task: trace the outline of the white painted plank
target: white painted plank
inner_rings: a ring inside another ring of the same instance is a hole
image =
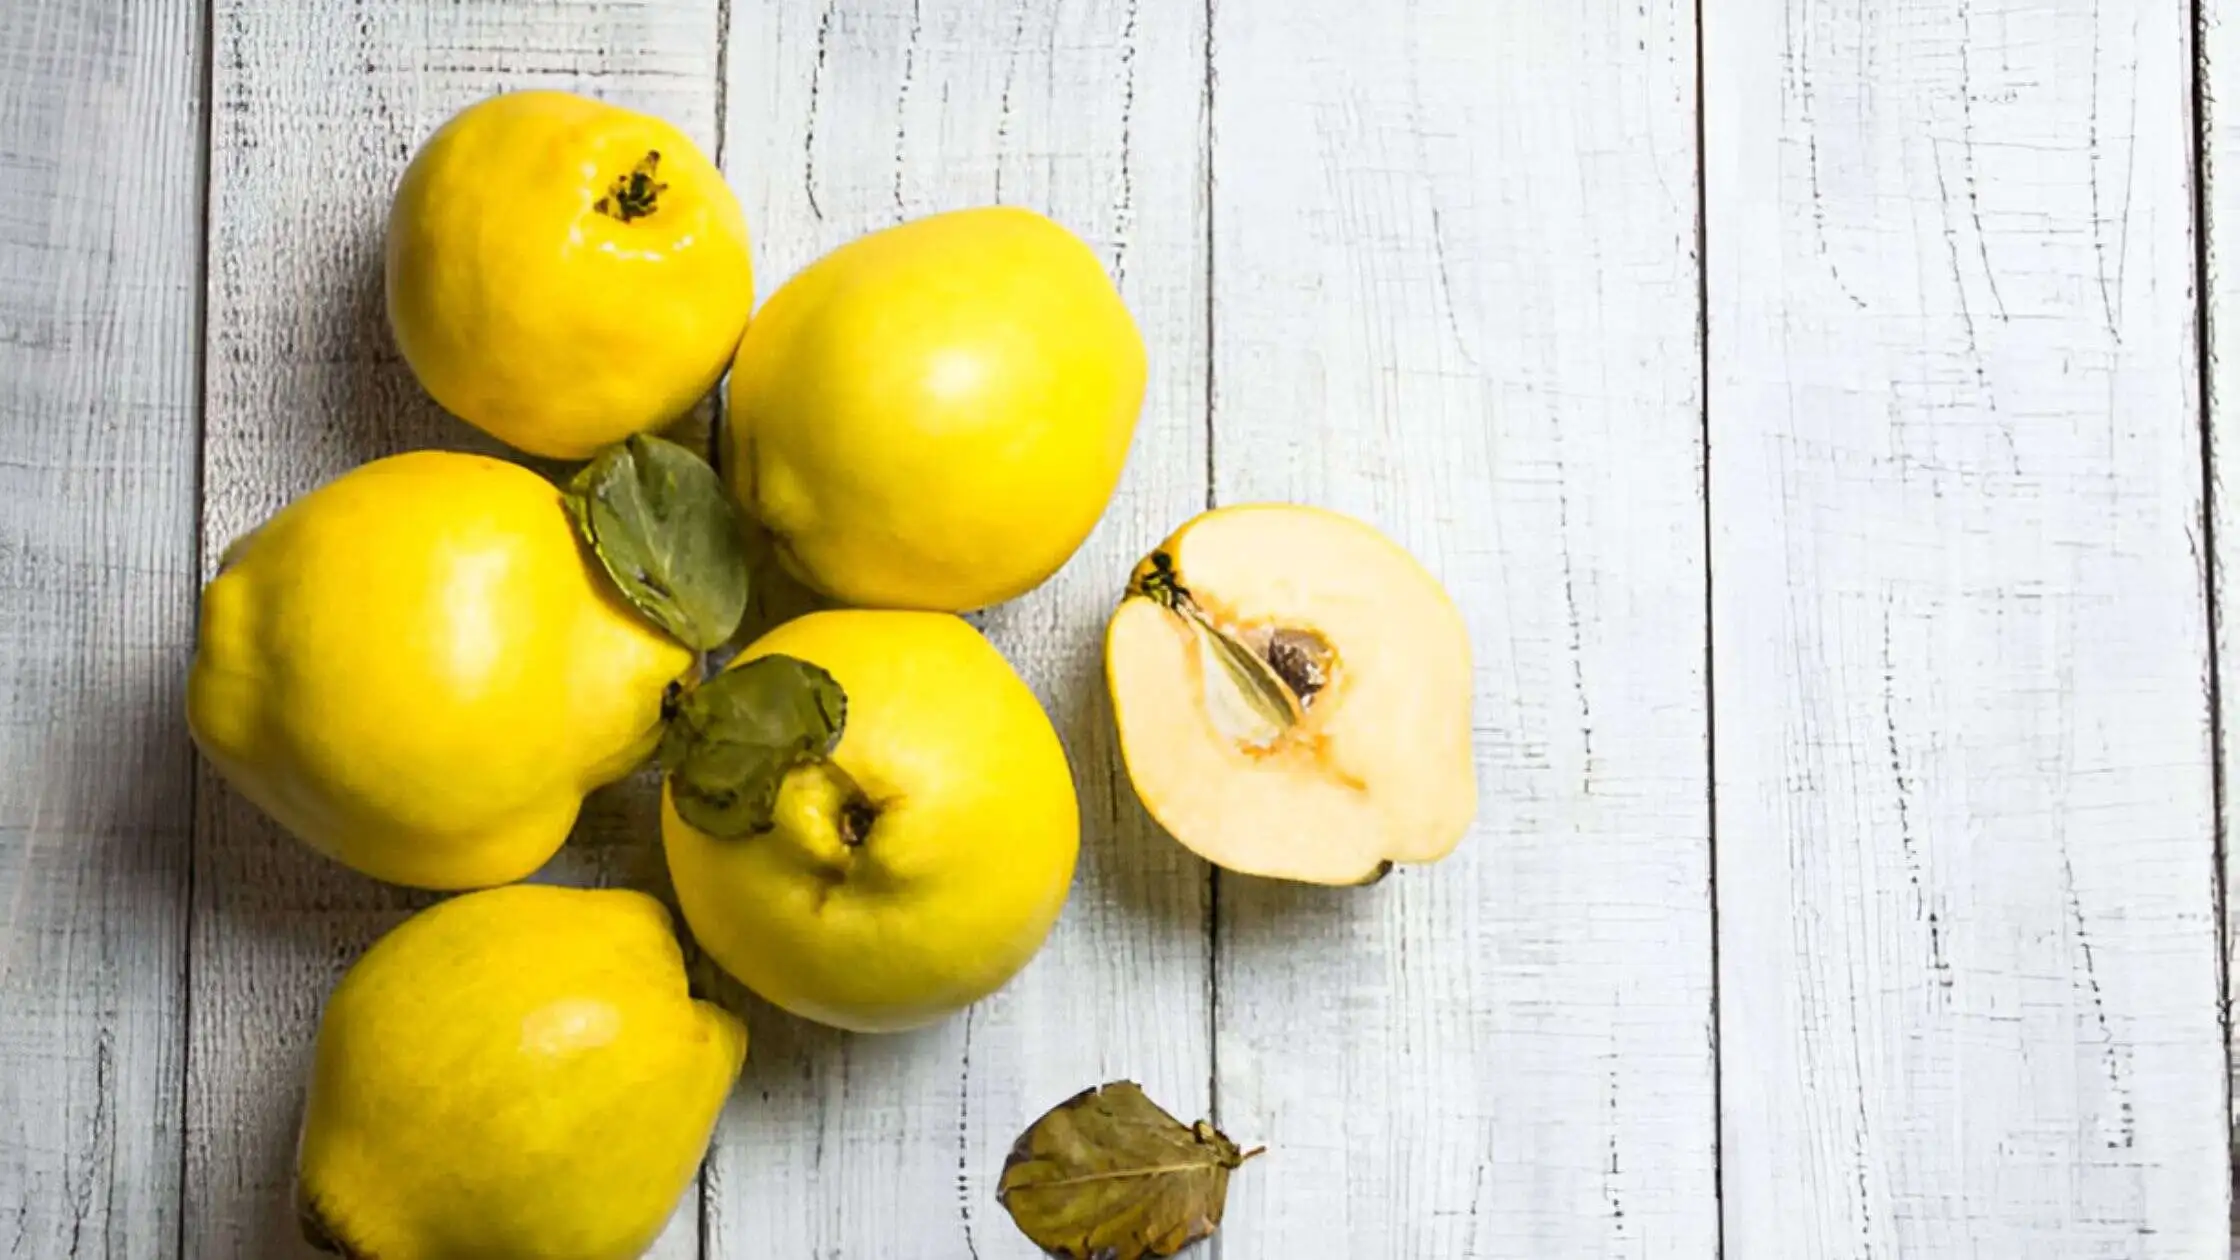
[[[1218,1091],[1224,1129],[1272,1150],[1235,1180],[1223,1257],[1711,1256],[1717,1249],[1695,204],[1694,35],[1689,6],[1405,0],[1369,10],[1345,0],[1222,0],[1214,24],[1214,440],[1218,499],[1297,498],[1355,512],[1387,528],[1444,578],[1474,631],[1482,804],[1480,823],[1449,862],[1362,890],[1310,891],[1228,876],[1219,878]]]
[[[1015,1134],[1046,1106],[1107,1077],[1132,1077],[1178,1112],[1208,1105],[1204,868],[1150,827],[1117,769],[1097,650],[1103,624],[1135,559],[1204,501],[1204,222],[1200,211],[1204,8],[1194,0],[800,0],[736,7],[727,89],[729,164],[748,207],[766,292],[815,256],[863,232],[935,210],[1000,201],[1034,206],[1074,228],[1106,257],[1148,339],[1153,372],[1127,479],[1100,530],[1052,583],[982,620],[1050,707],[1076,768],[1084,812],[1084,853],[1072,900],[1052,941],[1024,974],[998,996],[930,1031],[898,1037],[847,1037],[757,1009],[747,1079],[727,1118],[709,1174],[709,1254],[949,1260],[1036,1255],[993,1201],[993,1183]]]
[[[2211,1256],[2225,1253],[2227,1160],[2218,1008],[2206,626],[2198,547],[2202,485],[2196,412],[2187,7],[2181,0],[1813,5],[1744,0],[1706,8],[1710,398],[1725,1197],[1729,1256]]]
[[[192,636],[202,134],[202,6],[194,0],[152,0],[131,8],[84,1],[0,7],[0,519],[0,1011],[0,1216],[11,1256],[168,1257],[177,1238],[188,831],[192,767],[178,692]]]
[[[383,217],[394,182],[420,140],[454,110],[499,88],[567,87],[663,114],[714,152],[720,0],[475,0],[437,5],[336,5],[217,0],[203,564],[210,571],[226,544],[295,496],[367,459],[417,446],[496,447],[428,402],[393,349],[382,316],[379,253]],[[378,885],[317,858],[205,774],[196,829],[185,1246],[190,1257],[297,1255],[291,1195],[295,1127],[317,1010],[333,980],[369,941],[427,898]],[[647,779],[595,795],[574,840],[542,878],[661,884],[657,816]],[[690,1194],[654,1254],[672,1260],[698,1255],[697,1205]]]
[[[2218,889],[2225,934],[2225,990],[2228,1073],[2240,1065],[2240,1043],[2234,1043],[2229,1011],[2237,992],[2233,979],[2240,946],[2240,911],[2230,892],[2240,881],[2240,855],[2233,851],[2235,812],[2231,785],[2240,782],[2240,748],[2235,747],[2235,732],[2240,732],[2240,581],[2233,576],[2240,570],[2240,474],[2240,334],[2240,226],[2240,105],[2240,4],[2232,0],[2200,0],[2198,47],[2201,208],[2205,271],[2202,280],[2208,369],[2204,407],[2210,465],[2214,618],[2220,729],[2223,886]],[[2240,1133],[2240,1110],[2231,1110],[2240,1093],[2228,1084],[2226,1100],[2232,1132]],[[2234,1238],[2240,1241],[2240,1198],[2230,1204]]]

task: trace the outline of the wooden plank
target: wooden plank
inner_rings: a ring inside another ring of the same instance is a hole
[[[1204,501],[1204,224],[1197,194],[1202,181],[1203,6],[1195,0],[826,0],[737,6],[727,85],[729,164],[748,207],[766,292],[819,253],[866,231],[935,210],[994,201],[1030,205],[1063,221],[1104,253],[1147,337],[1153,371],[1130,471],[1099,532],[1049,585],[983,618],[990,634],[1049,705],[1076,767],[1084,814],[1084,853],[1071,904],[1047,949],[1006,991],[932,1030],[899,1037],[848,1037],[758,1010],[748,1072],[709,1170],[709,1254],[746,1256],[1025,1257],[1036,1254],[993,1201],[993,1183],[1015,1134],[1046,1106],[1107,1077],[1132,1077],[1177,1111],[1209,1104],[1204,869],[1149,825],[1117,769],[1098,653],[1102,625],[1134,560]]]
[[[1725,1199],[1729,1256],[2204,1256],[2225,1254],[2227,1161],[2217,964],[2193,290],[2188,7],[2179,0],[2107,0],[2091,5],[1905,3],[1816,7],[1748,0],[1706,9],[1710,388]]]
[[[394,351],[383,320],[379,260],[381,225],[393,184],[419,142],[452,111],[499,88],[567,87],[665,115],[714,152],[720,0],[657,4],[651,0],[466,0],[457,4],[350,6],[217,0],[203,564],[207,573],[230,541],[297,495],[367,459],[421,445],[498,449],[427,401]],[[206,774],[196,823],[185,1252],[198,1257],[296,1254],[291,1170],[303,1075],[319,1006],[336,976],[370,940],[428,898],[377,885],[315,857]],[[571,844],[542,878],[661,885],[657,815],[646,779],[596,795]],[[696,1204],[689,1197],[654,1254],[672,1260],[698,1255]]]
[[[2215,669],[2219,707],[2221,877],[2218,910],[2223,924],[2228,1086],[2226,1100],[2231,1131],[2240,1134],[2240,1091],[2232,1084],[2240,1070],[2240,1048],[2230,1016],[2240,944],[2240,909],[2230,892],[2240,881],[2240,857],[2233,849],[2235,814],[2232,786],[2240,781],[2240,750],[2234,743],[2240,728],[2240,580],[2240,503],[2234,496],[2240,485],[2240,435],[2240,278],[2231,259],[2240,255],[2240,122],[2240,113],[2230,102],[2240,101],[2240,5],[2231,0],[2202,0],[2198,5],[2197,124],[2200,145],[2197,171],[2204,271],[2201,277],[2207,371],[2203,413],[2210,465],[2211,557]],[[2230,1204],[2234,1239],[2240,1239],[2240,1196]]]
[[[1450,861],[1361,890],[1313,891],[1225,876],[1219,879],[1218,1092],[1224,1129],[1272,1151],[1235,1180],[1223,1256],[1709,1256],[1717,1250],[1695,207],[1694,36],[1690,6],[1397,0],[1370,14],[1347,0],[1226,0],[1214,9],[1214,446],[1219,500],[1300,499],[1351,511],[1386,527],[1445,579],[1475,632],[1481,822]]]
[[[151,0],[127,10],[85,0],[0,8],[0,330],[0,702],[0,1092],[0,1207],[14,1256],[170,1256],[177,1238],[187,860],[192,764],[179,699],[193,623],[204,18],[197,0]]]

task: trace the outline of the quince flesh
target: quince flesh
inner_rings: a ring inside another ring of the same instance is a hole
[[[1320,884],[1372,882],[1396,863],[1433,863],[1452,851],[1471,824],[1477,801],[1472,752],[1470,644],[1462,617],[1438,582],[1402,548],[1361,521],[1314,508],[1266,503],[1216,509],[1187,522],[1142,563],[1108,626],[1105,657],[1123,757],[1136,790],[1152,816],[1184,845],[1218,866],[1249,874]]]

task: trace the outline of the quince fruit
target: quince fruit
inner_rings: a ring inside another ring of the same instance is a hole
[[[444,890],[508,883],[537,870],[565,839],[589,790],[627,775],[657,746],[668,687],[695,671],[695,652],[730,634],[745,600],[738,520],[712,470],[682,449],[642,436],[593,463],[567,493],[521,466],[477,455],[426,450],[369,462],[296,500],[231,547],[201,600],[199,641],[188,679],[187,716],[195,743],[228,782],[297,837],[356,870],[390,882]]]
[[[932,1023],[998,989],[1039,950],[1066,900],[1078,850],[1078,805],[1064,750],[1035,696],[997,651],[966,622],[947,613],[834,609],[797,618],[755,641],[727,670],[684,698],[665,749],[664,846],[679,903],[696,939],[725,970],[771,1003],[806,1018],[856,1031],[894,1031]]]
[[[571,93],[545,90],[503,93],[463,108],[425,141],[402,177],[388,214],[385,266],[388,315],[396,342],[421,385],[447,410],[519,450],[556,459],[583,459],[631,434],[662,426],[687,412],[714,387],[739,342],[753,305],[753,277],[745,216],[719,170],[680,130],[658,118]]]
[[[1147,357],[1139,331],[1094,252],[1060,225],[1029,210],[992,206],[933,215],[858,238],[817,260],[773,293],[740,344],[729,388],[728,468],[738,497],[771,533],[780,563],[806,585],[844,604],[963,612],[1016,597],[1055,573],[1087,537],[1113,493],[1129,449],[1144,395]]]
[[[1435,863],[1455,849],[1476,814],[1470,646],[1463,618],[1437,580],[1400,546],[1366,524],[1333,512],[1295,505],[1261,504],[1214,509],[1188,521],[1140,563],[1106,631],[1106,669],[1124,762],[1139,796],[1153,817],[1185,846],[1220,867],[1248,874],[1320,884],[1370,883],[1399,863]]]
[[[748,1034],[737,1018],[689,996],[681,954],[662,905],[640,892],[518,885],[459,896],[422,911],[377,941],[345,974],[322,1011],[298,1152],[298,1203],[305,1234],[314,1245],[359,1260],[483,1260],[497,1256],[550,1260],[627,1260],[650,1247],[694,1176],[745,1052]]]

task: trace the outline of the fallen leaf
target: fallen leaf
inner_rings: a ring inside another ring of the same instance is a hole
[[[1152,1102],[1133,1081],[1117,1081],[1080,1093],[1046,1112],[1019,1137],[1003,1168],[997,1198],[1027,1237],[1051,1255],[1072,1260],[1134,1260],[1172,1255],[1214,1233],[1222,1218],[1230,1172],[1261,1151],[1244,1151],[1204,1120],[1188,1127]]]

